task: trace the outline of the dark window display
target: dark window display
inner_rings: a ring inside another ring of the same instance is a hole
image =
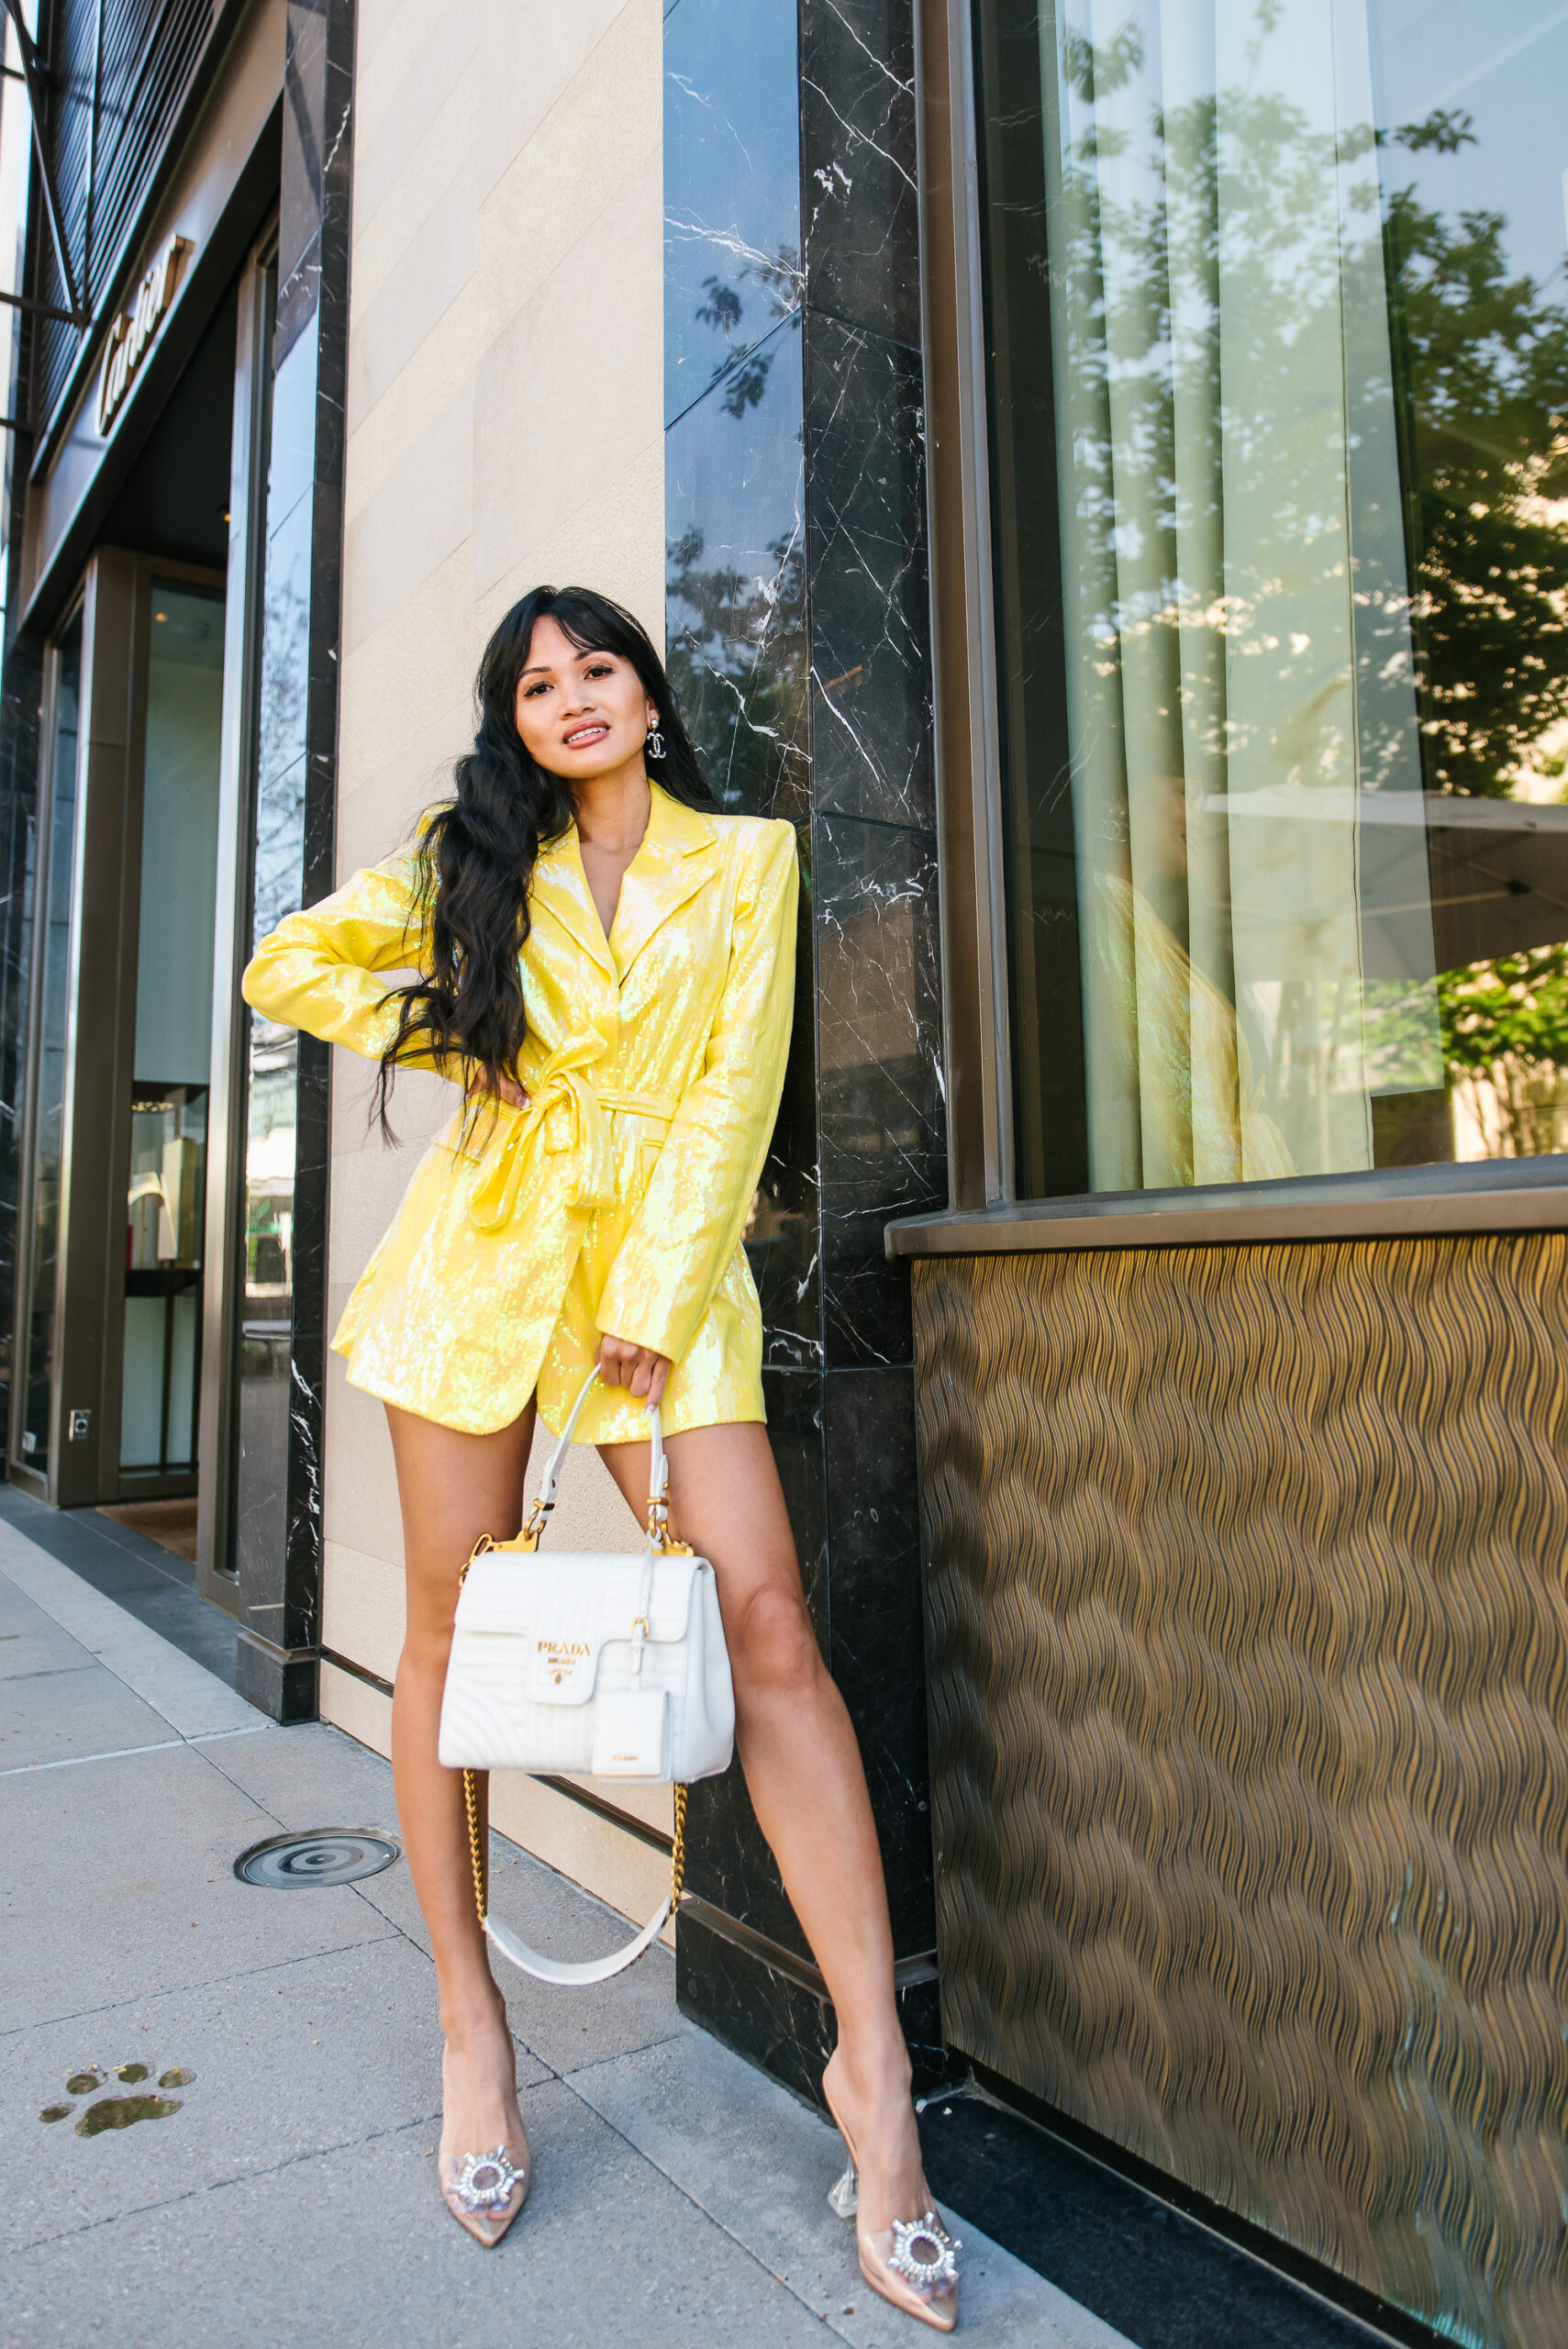
[[[207,1087],[174,1085],[149,1094],[139,1088],[132,1106],[125,1286],[125,1343],[120,1442],[121,1470],[165,1475],[195,1470],[207,1108]]]
[[[1531,1154],[1568,1148],[1568,351],[1561,98],[1568,84],[1568,21],[1544,0],[1498,15],[1446,0],[1132,0],[986,1],[977,9],[1018,1178],[1020,1192],[1122,1191]]]

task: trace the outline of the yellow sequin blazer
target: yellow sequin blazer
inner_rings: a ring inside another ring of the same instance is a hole
[[[558,1424],[593,1363],[600,1333],[611,1333],[671,1357],[666,1430],[762,1417],[760,1308],[740,1241],[777,1114],[791,1029],[797,874],[794,830],[787,823],[693,812],[653,785],[650,828],[626,874],[608,940],[588,888],[574,828],[540,852],[530,889],[531,930],[521,958],[528,1029],[519,1065],[527,1108],[458,1108],[415,1173],[397,1215],[352,1293],[332,1344],[350,1359],[350,1382],[417,1416],[478,1433],[509,1425],[536,1392],[546,1424]],[[247,1002],[271,1019],[378,1058],[395,1029],[386,974],[422,967],[424,941],[409,852],[285,920],[259,947],[242,982]],[[606,1442],[646,1437],[644,1408],[601,1386],[579,1425],[578,1441]]]

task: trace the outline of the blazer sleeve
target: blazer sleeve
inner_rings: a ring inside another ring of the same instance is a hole
[[[356,874],[335,894],[285,918],[258,947],[240,982],[246,1002],[268,1019],[378,1060],[396,1030],[396,1005],[388,1004],[383,974],[420,967],[426,938],[410,856],[405,855]],[[438,1065],[428,1053],[412,1050],[399,1064],[428,1069]]]
[[[597,1329],[679,1361],[695,1334],[739,1245],[777,1119],[792,1026],[798,871],[794,828],[783,823],[769,829],[740,885],[728,968],[702,1074],[689,1087],[669,1129],[651,1180],[609,1271],[597,1315]]]

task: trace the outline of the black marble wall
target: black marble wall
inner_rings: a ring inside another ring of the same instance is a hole
[[[925,522],[912,8],[903,0],[680,0],[665,16],[666,382],[670,655],[677,689],[724,804],[795,821],[806,875],[792,1068],[750,1252],[763,1303],[768,1414],[818,1635],[860,1735],[885,1863],[907,2031],[928,2083],[943,2065],[936,2013],[910,1313],[906,1275],[883,1258],[884,1221],[946,1199]],[[833,2036],[817,1978],[736,1770],[692,1790],[688,1908],[679,1932],[679,1994],[684,2009],[811,2096]]]
[[[258,936],[289,910],[327,895],[333,888],[355,0],[289,0],[267,520],[268,542],[261,653],[255,918]],[[239,1467],[239,1688],[252,1702],[282,1720],[316,1714],[322,1526],[321,1466],[327,1339],[326,1305],[329,1122],[328,1048],[302,1034],[296,1043],[292,1327],[274,1442],[263,1414],[249,1457],[242,1425]],[[242,1533],[249,1504],[270,1538],[248,1543]]]

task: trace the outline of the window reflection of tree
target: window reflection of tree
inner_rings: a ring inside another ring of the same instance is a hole
[[[1507,219],[1499,211],[1464,211],[1455,222],[1419,199],[1413,184],[1387,195],[1386,250],[1407,424],[1407,518],[1414,587],[1426,788],[1500,797],[1513,795],[1523,771],[1542,772],[1543,743],[1568,718],[1568,311],[1528,274],[1510,274],[1506,255]],[[1476,141],[1468,114],[1441,111],[1388,135],[1390,144],[1449,154]]]
[[[699,519],[667,546],[668,671],[676,697],[710,785],[724,807],[753,813],[774,813],[803,749],[806,696],[804,518],[801,472],[796,461],[793,510],[774,518],[776,528],[760,545],[767,563],[747,571],[732,562],[704,564],[708,537]],[[785,334],[798,330],[801,276],[798,254],[782,246],[777,255],[750,262],[733,284],[710,275],[695,316],[725,342],[698,409],[683,429],[721,435],[720,416],[740,429],[733,442],[710,440],[721,478],[751,465],[758,435],[776,420],[762,412]],[[799,449],[800,418],[777,416],[780,442]],[[762,295],[762,318],[749,325],[747,285],[755,285]]]
[[[671,682],[711,788],[725,807],[753,813],[771,813],[792,751],[800,745],[804,702],[804,552],[799,527],[768,542],[769,573],[749,576],[730,567],[701,568],[705,544],[701,529],[693,529],[669,548],[670,628],[668,666]]]
[[[1404,394],[1407,496],[1425,788],[1431,794],[1562,801],[1568,721],[1568,310],[1529,275],[1508,271],[1503,213],[1471,209],[1452,221],[1406,184],[1385,197],[1393,318]],[[1445,1067],[1461,1120],[1459,1155],[1529,1156],[1568,1148],[1568,946],[1557,942],[1442,973],[1438,982]],[[1476,140],[1469,114],[1441,110],[1390,137],[1411,151],[1452,155]]]
[[[1072,478],[1064,485],[1068,674],[1082,909],[1095,950],[1084,964],[1092,1182],[1103,1188],[1277,1173],[1282,1147],[1294,1172],[1367,1163],[1371,1057],[1355,1041],[1368,993],[1360,974],[1353,820],[1344,786],[1414,776],[1408,620],[1402,560],[1362,541],[1351,484],[1373,465],[1389,480],[1383,510],[1396,513],[1379,217],[1370,123],[1339,118],[1323,80],[1299,102],[1279,75],[1239,72],[1216,90],[1146,54],[1144,29],[1132,18],[1106,43],[1064,34],[1049,255],[1059,433]],[[1260,1094],[1204,1126],[1229,1143],[1197,1149],[1188,1086],[1162,1085],[1154,1033],[1166,1020],[1199,1038],[1200,980],[1244,1014]],[[1107,907],[1084,867],[1134,887],[1139,927],[1155,941],[1130,1019],[1106,969]],[[1300,869],[1295,879],[1262,795],[1279,790]],[[1184,843],[1170,838],[1173,797],[1180,821],[1198,824]],[[1261,40],[1279,21],[1260,10]]]
[[[776,325],[799,312],[804,283],[798,252],[783,244],[774,256],[758,255],[740,273],[734,286],[715,273],[703,281],[705,299],[695,313],[696,319],[722,335],[727,347],[724,356],[715,363],[706,390],[724,384],[724,412],[738,419],[762,400],[774,355],[761,348]],[[746,303],[738,287],[751,281],[762,292],[764,323],[745,332]]]
[[[254,904],[254,936],[260,940],[299,906],[302,882],[306,772],[303,755],[295,755],[280,774],[275,768],[279,754],[303,745],[306,685],[308,603],[287,575],[267,593],[260,736],[261,745],[256,813]]]
[[[1232,86],[1152,113],[1141,198],[1109,197],[1098,166],[1126,141],[1121,130],[1094,121],[1081,150],[1062,155],[1061,219],[1067,226],[1065,311],[1084,326],[1071,337],[1073,496],[1079,524],[1076,618],[1093,643],[1101,722],[1119,729],[1124,658],[1162,659],[1146,648],[1151,633],[1179,638],[1172,680],[1189,741],[1195,718],[1207,757],[1222,762],[1239,750],[1238,714],[1226,704],[1226,655],[1275,655],[1280,674],[1318,657],[1311,646],[1279,641],[1273,606],[1281,589],[1273,557],[1289,546],[1299,582],[1320,547],[1324,576],[1338,576],[1346,552],[1341,536],[1317,509],[1326,474],[1319,444],[1305,438],[1290,451],[1274,421],[1296,411],[1298,357],[1318,338],[1340,343],[1343,289],[1374,250],[1380,232],[1373,181],[1351,187],[1352,214],[1338,225],[1334,182],[1357,155],[1358,133],[1325,134],[1279,93]],[[1070,32],[1062,42],[1063,74],[1085,107],[1110,97],[1146,65],[1140,32],[1131,21],[1099,48]],[[1390,393],[1386,378],[1351,384],[1352,439],[1378,434]],[[1225,472],[1245,480],[1248,536],[1225,529]],[[1179,417],[1202,420],[1202,459],[1176,445]],[[1362,768],[1377,774],[1392,746],[1362,738]],[[1363,126],[1358,146],[1370,163],[1373,138]],[[1085,432],[1084,419],[1115,417]]]
[[[1445,973],[1438,982],[1449,1080],[1470,1131],[1463,1154],[1489,1157],[1537,1155],[1568,1149],[1568,945],[1557,943]]]
[[[1147,198],[1114,205],[1095,166],[1120,133],[1104,128],[1062,163],[1072,314],[1093,323],[1068,355],[1081,383],[1073,416],[1110,414],[1105,388],[1117,373],[1114,429],[1075,436],[1073,495],[1080,526],[1076,616],[1095,643],[1089,723],[1114,730],[1122,701],[1122,663],[1138,638],[1180,637],[1172,664],[1189,733],[1196,713],[1216,762],[1239,746],[1236,713],[1226,708],[1226,648],[1271,649],[1269,578],[1227,551],[1222,601],[1183,574],[1177,550],[1209,540],[1222,527],[1218,417],[1234,448],[1249,419],[1224,405],[1218,298],[1223,273],[1228,364],[1240,335],[1254,413],[1267,413],[1270,381],[1316,330],[1336,334],[1339,276],[1357,257],[1316,249],[1303,224],[1333,217],[1322,184],[1344,160],[1286,100],[1232,88],[1155,116]],[[1382,220],[1403,494],[1409,597],[1372,595],[1358,632],[1363,782],[1396,759],[1409,704],[1378,709],[1378,670],[1412,647],[1422,783],[1428,794],[1568,801],[1568,308],[1531,275],[1508,269],[1505,215],[1473,208],[1451,217],[1398,179],[1394,150],[1451,154],[1476,142],[1471,117],[1445,109],[1365,139],[1369,172],[1383,161]],[[1520,1154],[1568,1145],[1568,950],[1553,945],[1445,973],[1436,982],[1449,1084],[1468,1104],[1468,1153]],[[1119,88],[1145,61],[1131,20],[1106,44],[1065,37],[1062,72],[1086,103]],[[1269,483],[1273,538],[1312,536],[1309,468],[1296,481],[1286,465]],[[1181,406],[1216,419],[1210,466],[1178,463],[1174,421]],[[1377,431],[1390,386],[1366,378],[1351,386],[1351,440]],[[1377,233],[1373,179],[1351,190],[1370,236]],[[1157,915],[1185,946],[1179,893]],[[1114,243],[1122,262],[1110,287],[1101,257]]]
[[[286,556],[268,584],[264,621],[253,891],[254,938],[261,939],[301,905],[306,768],[302,751],[306,716],[308,601]],[[247,1331],[242,1351],[242,1376],[267,1379],[279,1375],[281,1342],[288,1334],[287,1307],[292,1289],[291,1247],[297,1040],[293,1032],[253,1015],[250,1021],[250,1088],[247,1120],[246,1288],[252,1311],[262,1299],[269,1316],[279,1319],[279,1342],[268,1347],[254,1327]]]
[[[786,336],[798,332],[802,284],[797,255],[782,247],[776,261],[753,262],[732,286],[710,276],[695,316],[725,341],[705,393],[679,422],[692,472],[696,519],[667,546],[667,671],[709,786],[728,811],[797,818],[806,806],[806,582],[801,416],[786,405],[799,375],[777,368]],[[812,1261],[812,1184],[799,1170],[810,1161],[816,1103],[809,1059],[795,1056],[779,1123],[749,1219],[745,1242],[762,1301],[769,1360],[799,1360],[795,1319]],[[715,509],[745,518],[745,540],[723,548],[728,560],[710,560],[703,516]],[[763,294],[768,323],[760,336],[749,328],[743,286],[754,278]],[[781,512],[753,518],[758,482],[779,484]]]
[[[1451,220],[1408,184],[1385,192],[1384,233],[1400,409],[1425,776],[1428,789],[1507,797],[1524,770],[1562,774],[1561,759],[1537,750],[1568,718],[1568,310],[1529,275],[1509,273],[1503,214],[1472,209]],[[1314,251],[1300,224],[1332,215],[1319,190],[1337,162],[1331,146],[1280,100],[1232,91],[1166,112],[1153,126],[1162,195],[1145,206],[1105,205],[1095,173],[1065,161],[1065,212],[1080,225],[1072,257],[1079,315],[1099,314],[1105,330],[1076,346],[1073,363],[1103,382],[1110,350],[1138,389],[1118,445],[1078,444],[1079,488],[1104,554],[1096,575],[1115,577],[1108,557],[1136,474],[1151,484],[1162,533],[1161,589],[1150,609],[1101,611],[1107,683],[1118,674],[1122,629],[1174,618],[1183,593],[1175,540],[1198,523],[1190,473],[1176,483],[1173,388],[1217,418],[1222,410],[1218,306],[1220,136],[1236,227],[1225,239],[1227,329],[1248,335],[1251,384],[1265,359],[1277,369],[1312,332],[1315,310],[1337,299],[1338,262],[1329,250]],[[1086,98],[1112,91],[1144,61],[1130,24],[1100,50],[1070,35],[1063,62]],[[1379,146],[1449,154],[1476,141],[1468,115],[1443,110],[1378,136]],[[1118,317],[1107,316],[1098,250],[1112,239],[1136,258]],[[1273,486],[1280,523],[1309,512],[1299,484],[1284,477]],[[1386,391],[1376,383],[1358,386],[1369,414]],[[1230,629],[1263,607],[1229,611]]]

